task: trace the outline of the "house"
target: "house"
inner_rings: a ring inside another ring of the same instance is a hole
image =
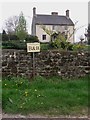
[[[41,26],[43,25],[45,28],[51,31],[56,31],[61,33],[65,33],[67,36],[68,39],[69,37],[71,38],[67,40],[69,41],[68,42],[74,43],[74,35],[70,36],[72,37],[69,36],[73,33],[74,29],[74,24],[72,20],[70,19],[69,14],[69,10],[66,10],[66,15],[58,15],[58,12],[52,12],[51,15],[40,14],[36,14],[36,9],[34,6],[33,11],[33,15],[32,24],[32,28],[31,32],[32,30],[32,35],[37,36],[40,42],[44,43],[46,42],[50,42],[50,35],[49,35],[44,31],[46,30],[43,30]]]

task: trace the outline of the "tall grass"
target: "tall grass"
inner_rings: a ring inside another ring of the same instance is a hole
[[[39,76],[30,81],[24,78],[12,78],[6,79],[4,77],[2,85],[3,89],[2,99],[3,101],[2,108],[3,106],[3,111],[9,113],[16,113],[27,114],[32,113],[37,114],[52,115],[56,116],[63,115],[86,115],[88,111],[87,112],[88,104],[88,79],[87,77],[74,80],[62,80],[58,77],[46,78]]]

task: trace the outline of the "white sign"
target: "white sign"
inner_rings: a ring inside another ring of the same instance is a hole
[[[40,43],[27,43],[27,52],[40,52]]]

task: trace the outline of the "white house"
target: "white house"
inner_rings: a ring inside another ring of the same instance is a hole
[[[45,43],[45,42],[49,42],[50,40],[50,36],[42,29],[41,25],[42,25],[47,29],[52,31],[56,31],[62,33],[64,32],[67,36],[68,39],[69,37],[71,38],[67,40],[69,41],[68,42],[74,43],[74,34],[70,37],[71,34],[73,33],[74,29],[74,24],[72,20],[70,19],[69,14],[69,10],[66,10],[66,15],[58,15],[58,12],[52,12],[51,15],[37,14],[36,13],[36,9],[34,6],[33,11],[33,15],[32,24],[32,28],[31,32],[32,30],[32,35],[37,36],[40,42]]]

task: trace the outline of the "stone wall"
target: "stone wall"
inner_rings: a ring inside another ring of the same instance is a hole
[[[58,75],[64,77],[78,77],[83,76],[90,73],[90,52],[76,52],[54,51],[42,51],[44,52],[36,53],[35,54],[35,74],[38,75],[49,76],[53,76]],[[29,78],[32,77],[33,69],[32,64],[33,62],[32,57],[32,53],[27,53],[26,51],[16,50],[2,50],[2,76],[12,76],[10,75],[17,76],[24,76]]]

